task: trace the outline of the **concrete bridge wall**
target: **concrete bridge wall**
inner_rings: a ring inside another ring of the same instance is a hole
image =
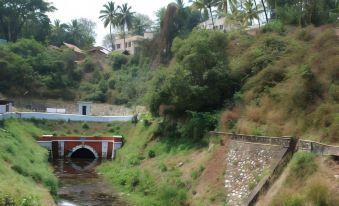
[[[293,138],[293,137],[288,136],[282,137],[278,137],[258,136],[253,135],[235,134],[231,133],[219,132],[211,131],[210,134],[213,135],[226,135],[231,138],[231,140],[246,142],[253,143],[268,144],[273,145],[277,145],[282,146],[286,148],[290,147],[291,142]]]
[[[57,120],[66,121],[97,122],[107,122],[120,121],[124,122],[131,121],[131,120],[133,116],[132,115],[126,116],[87,116],[83,115],[65,114],[50,113],[36,112],[17,112],[15,113],[10,113],[0,114],[0,120],[3,120],[11,118],[24,119],[29,119],[50,120]]]
[[[96,158],[114,159],[116,150],[120,149],[122,146],[122,137],[112,136],[114,137],[63,137],[45,136],[40,138],[38,142],[41,146],[45,147],[50,153],[52,158],[56,158],[71,157],[72,154],[79,149],[84,148],[90,150]]]
[[[339,146],[329,145],[324,144],[312,141],[306,140],[299,140],[298,147],[299,150],[307,151],[312,152],[319,155],[328,155],[339,156]]]

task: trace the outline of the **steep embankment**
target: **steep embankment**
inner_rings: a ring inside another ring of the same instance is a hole
[[[330,143],[338,143],[338,132],[339,120],[338,116],[339,108],[339,40],[332,25],[322,27],[292,28],[287,27],[276,32],[262,33],[256,36],[242,35],[231,35],[228,50],[232,76],[236,79],[241,79],[240,85],[243,85],[240,91],[234,96],[235,106],[231,111],[227,111],[222,115],[221,122],[225,130],[248,134],[280,136],[285,135],[293,135],[298,137]]]
[[[279,136],[290,135],[300,138],[314,140],[332,144],[338,144],[339,108],[339,39],[332,24],[320,27],[295,28],[291,27],[270,28],[270,32],[260,33],[256,36],[250,36],[245,34],[231,35],[228,49],[232,78],[240,80],[241,89],[234,97],[234,104],[230,104],[229,108],[222,114],[220,123],[222,130],[245,134]],[[336,198],[338,191],[338,163],[332,160],[305,153],[297,153],[276,184],[262,197],[258,205],[271,205],[275,206],[292,205],[336,205],[338,200]]]
[[[267,193],[260,198],[257,204],[259,206],[269,205],[274,206],[297,205],[297,206],[310,205],[321,205],[334,206],[338,205],[339,199],[339,183],[337,175],[339,171],[338,163],[329,158],[317,157],[311,153],[301,152],[297,152],[294,156],[282,175],[273,185],[268,191]]]
[[[36,137],[42,134],[42,131],[29,122],[16,120],[8,120],[4,122],[1,122],[0,131],[0,205],[25,205],[29,206],[34,205],[55,205],[54,201],[51,194],[56,194],[57,190],[57,181],[48,165],[47,156],[48,158],[47,151],[40,147],[35,141]]]

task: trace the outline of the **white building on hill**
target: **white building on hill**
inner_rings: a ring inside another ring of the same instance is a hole
[[[140,42],[146,39],[153,39],[154,34],[150,32],[146,32],[148,33],[144,33],[144,36],[137,35],[133,36],[129,36],[125,38],[125,45],[124,43],[124,39],[119,37],[115,39],[115,50],[113,51],[120,51],[122,52],[126,50],[132,55],[138,52]]]

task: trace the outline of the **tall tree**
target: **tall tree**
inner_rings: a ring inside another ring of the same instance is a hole
[[[265,0],[261,0],[261,3],[263,7],[265,15],[266,23],[268,23],[268,17],[265,4],[264,1]]]
[[[70,36],[74,42],[69,42],[72,43],[73,43],[77,45],[78,46],[80,46],[79,43],[81,33],[81,29],[78,23],[78,20],[74,19],[76,20],[71,20],[71,23],[68,24],[68,30],[70,34]]]
[[[123,34],[124,42],[124,48],[126,51],[126,28],[128,32],[132,27],[132,21],[134,13],[130,10],[133,8],[126,3],[119,6],[118,5],[119,11],[118,18],[119,24]]]
[[[166,9],[167,8],[163,7],[161,8],[155,12],[156,18],[157,16],[156,23],[156,30],[159,31],[160,31],[160,30],[163,25],[164,19],[166,13]]]
[[[67,33],[68,25],[60,22],[60,20],[55,20],[53,25],[52,26],[51,32],[49,36],[49,43],[56,46],[61,46],[67,35]]]
[[[260,11],[259,11],[255,8],[253,3],[252,0],[246,0],[244,3],[244,26],[247,26],[248,22],[250,22],[250,25],[253,25],[253,20],[256,19],[259,21],[259,15],[258,15]]]
[[[22,31],[22,29],[28,21],[34,21],[39,22],[39,19],[44,19],[49,21],[48,16],[47,18],[46,13],[54,11],[56,9],[51,4],[42,0],[0,0],[0,22],[1,32],[5,37],[9,41],[16,41],[20,35]]]
[[[197,0],[193,2],[193,7],[197,9],[202,10],[205,12],[208,11],[210,13],[210,17],[212,22],[213,28],[213,30],[215,26],[214,23],[214,19],[213,15],[212,8],[218,5],[218,1],[216,0]]]
[[[218,4],[218,10],[226,14],[227,12],[228,14],[228,0],[219,0],[217,4]]]
[[[115,49],[113,36],[112,34],[112,30],[113,28],[118,26],[118,19],[117,21],[118,15],[117,8],[115,7],[115,3],[111,1],[109,2],[103,6],[104,8],[105,9],[100,11],[101,16],[99,17],[103,22],[104,20],[104,26],[105,28],[109,25],[110,30],[111,42],[112,49]]]
[[[256,10],[258,14],[258,17],[257,21],[258,19],[259,29],[261,25],[260,20],[260,16],[259,15],[260,11],[258,6],[256,2],[256,0],[253,0]]]
[[[115,49],[111,46],[114,46],[114,41],[115,37],[114,34],[106,34],[103,39],[102,44],[104,47],[110,50],[114,50]],[[113,39],[113,43],[112,45],[112,41]]]
[[[153,21],[146,15],[141,14],[137,13],[138,14],[135,14],[133,19],[132,20],[132,34],[135,35],[143,35],[147,30],[151,30],[152,24],[153,26]]]

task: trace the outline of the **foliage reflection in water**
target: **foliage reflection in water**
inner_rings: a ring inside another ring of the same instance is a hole
[[[126,204],[121,201],[114,192],[110,186],[105,183],[103,179],[100,175],[95,172],[95,167],[101,163],[101,161],[96,159],[75,159],[57,159],[52,162],[56,176],[59,178],[60,185],[58,193],[59,200],[58,202],[58,206],[126,206]]]

